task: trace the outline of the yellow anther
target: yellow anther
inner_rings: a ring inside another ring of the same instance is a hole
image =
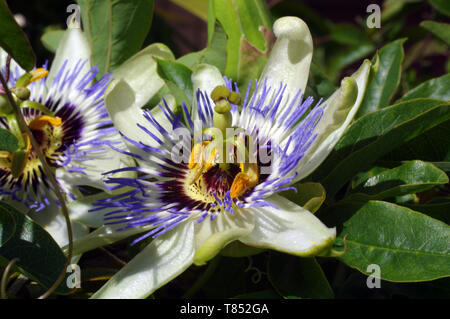
[[[236,175],[233,181],[231,188],[231,192],[230,194],[231,198],[235,198],[240,196],[244,194],[246,190],[247,190],[257,185],[259,180],[259,176],[258,167],[256,163],[239,163],[241,172]]]
[[[188,162],[188,167],[191,171],[188,178],[188,183],[191,184],[195,182],[199,178],[201,174],[207,171],[215,165],[215,159],[217,151],[214,147],[211,151],[208,146],[212,141],[205,141],[194,145],[193,150],[190,155],[189,164]]]
[[[191,153],[188,165],[188,168],[191,169],[195,167],[197,165],[203,166],[203,164],[206,160],[206,155],[207,157],[206,151],[207,147],[210,143],[212,141],[203,141],[205,142],[195,144]],[[211,155],[208,159],[208,161],[211,157]]]
[[[30,129],[37,130],[41,129],[47,125],[49,124],[53,126],[59,126],[63,123],[62,122],[61,118],[57,117],[53,117],[44,115],[37,118],[31,121],[29,125],[28,125]]]
[[[231,198],[235,198],[242,195],[248,188],[249,183],[249,178],[247,174],[240,172],[235,177],[232,184],[230,194]]]
[[[48,70],[47,70],[43,68],[39,68],[29,72],[32,76],[30,83],[38,80],[47,76],[48,76],[49,73]]]

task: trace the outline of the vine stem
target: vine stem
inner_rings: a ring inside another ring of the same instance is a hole
[[[8,277],[10,270],[17,261],[18,263],[19,259],[17,258],[15,258],[11,260],[6,267],[2,276],[1,283],[0,292],[2,300],[3,299],[7,299],[6,289],[9,279],[8,281]]]
[[[60,274],[54,283],[45,293],[38,297],[38,299],[45,299],[57,288],[65,276],[67,268],[71,262],[73,250],[73,234],[67,207],[62,193],[54,175],[46,160],[46,159],[41,150],[31,131],[27,125],[19,107],[17,106],[4,78],[2,73],[0,71],[0,80],[9,101],[12,107],[22,133],[26,133],[29,138],[33,148],[39,159],[42,165],[44,172],[48,178],[54,189],[54,191],[60,204],[61,212],[65,218],[67,229],[69,242],[67,259],[65,265]]]

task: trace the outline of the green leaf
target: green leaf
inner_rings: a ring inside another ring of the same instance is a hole
[[[294,190],[289,190],[280,194],[283,196],[306,209],[312,213],[316,212],[320,207],[324,201],[326,196],[326,191],[320,183],[306,183],[295,185],[297,192],[292,191]]]
[[[88,37],[92,53],[92,62],[99,67],[99,76],[116,68],[140,49],[149,31],[152,21],[154,1],[150,0],[123,1],[117,0],[77,0],[80,7],[84,29]]]
[[[267,58],[267,54],[272,45],[274,38],[271,32],[272,24],[270,14],[264,1],[258,0],[211,0],[210,5],[208,21],[208,31],[213,30],[216,20],[220,22],[228,38],[227,47],[227,60],[224,74],[236,81],[241,88],[245,85],[249,78],[258,78]],[[209,41],[212,36],[210,31],[209,33]]]
[[[192,70],[186,66],[178,62],[156,59],[158,65],[157,67],[158,73],[165,81],[172,93],[175,97],[177,101],[177,105],[181,105],[182,102],[186,102],[188,106],[193,102],[193,94],[194,96],[193,88],[192,79],[191,81]]]
[[[65,265],[66,258],[58,245],[48,233],[43,228],[28,217],[5,203],[0,203],[0,216],[8,214],[12,218],[15,225],[15,230],[13,235],[5,243],[2,239],[0,247],[0,256],[9,260],[16,258],[20,258],[16,265],[15,270],[40,283],[47,288],[53,285]],[[66,280],[63,280],[56,290],[57,293],[68,293],[69,289],[66,284]],[[1,232],[0,237],[5,236]],[[6,228],[1,228],[2,231]]]
[[[446,75],[426,81],[416,87],[407,93],[400,99],[396,103],[423,97],[426,97],[439,100],[448,101],[450,100],[450,74],[446,74]]]
[[[51,30],[44,32],[44,33],[41,37],[41,41],[45,48],[50,51],[50,52],[55,53],[61,39],[64,33],[64,30]]]
[[[439,38],[443,40],[447,45],[450,45],[450,24],[446,23],[442,23],[431,21],[425,21],[420,24],[420,26],[421,26],[429,31]]]
[[[366,90],[364,98],[356,116],[358,118],[368,113],[382,108],[388,106],[390,101],[396,90],[400,81],[402,62],[403,64],[404,52],[403,47],[404,39],[400,39],[386,45],[379,51],[379,58],[376,72],[374,74]]]
[[[322,98],[326,99],[333,93],[337,90],[332,81],[318,65],[312,62],[310,66],[310,74],[308,78],[308,87],[312,87],[312,93],[318,93],[317,99]],[[310,95],[309,93],[304,95]]]
[[[417,98],[428,98],[439,99],[445,101],[450,101],[450,89],[449,91],[450,83],[450,74],[446,74],[446,75],[426,81],[422,83],[413,89],[406,93],[403,97],[399,99],[396,103],[405,101]]]
[[[0,218],[0,247],[2,247],[7,241],[11,239],[15,232],[16,226],[15,220],[10,212],[1,208],[1,205],[0,207],[0,213],[1,211]]]
[[[339,237],[340,242],[346,234],[347,252],[339,258],[349,266],[367,274],[369,265],[374,264],[379,265],[381,270],[381,279],[398,282],[426,281],[444,277],[450,276],[450,227],[446,224],[422,214],[400,206],[385,202],[371,201],[361,207],[356,214],[347,221]]]
[[[6,0],[0,0],[0,47],[4,49],[21,67],[27,71],[29,71],[34,68],[36,61],[34,53],[26,36],[14,19],[7,5]]]
[[[14,135],[6,129],[0,128],[0,151],[3,151],[14,152],[19,148],[18,143],[18,141],[15,135]]]
[[[430,4],[437,10],[441,13],[446,15],[449,16],[450,16],[450,5],[448,1],[446,0],[429,0]]]
[[[327,69],[327,74],[334,79],[339,77],[340,71],[345,67],[353,63],[360,60],[365,57],[372,52],[376,48],[370,43],[362,43],[345,47],[340,46],[336,50],[330,53],[331,57]]]
[[[432,164],[420,161],[410,161],[392,169],[386,170],[374,176],[369,178],[363,183],[354,189],[354,192],[361,192],[369,196],[370,199],[381,199],[388,198],[421,192],[431,188],[437,185],[448,183],[448,178],[446,174]]]
[[[313,175],[313,180],[320,181],[327,191],[329,198],[332,198],[343,184],[349,180],[358,172],[368,168],[377,159],[383,156],[404,143],[422,134],[432,128],[450,119],[450,104],[438,100],[428,99],[417,99],[401,103],[367,114],[352,124],[347,130],[330,155]]]
[[[357,45],[361,43],[366,43],[370,41],[365,34],[361,29],[354,26],[350,24],[338,24],[331,29],[330,38],[336,42],[342,44],[348,44]]]
[[[334,298],[334,294],[320,266],[314,258],[301,258],[284,254],[276,253],[272,253],[269,260],[268,269],[269,280],[277,292],[285,298],[303,298],[326,299],[330,299]]]
[[[450,136],[450,120],[443,123],[420,135],[388,154],[383,158],[384,160],[397,161],[419,159],[432,162],[450,162],[450,139],[447,137]],[[438,168],[442,168],[438,164]]]
[[[450,224],[450,199],[446,198],[441,202],[436,203],[418,204],[403,204],[403,205],[415,211],[417,211],[427,215],[431,217],[442,221],[446,223],[446,224]]]

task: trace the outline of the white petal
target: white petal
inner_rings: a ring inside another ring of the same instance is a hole
[[[260,85],[267,79],[267,84],[274,90],[278,90],[281,82],[287,86],[281,105],[285,107],[289,105],[288,101],[292,99],[297,94],[300,89],[304,93],[309,75],[309,71],[313,50],[313,44],[311,35],[308,27],[304,21],[296,17],[283,17],[275,21],[273,28],[277,39],[271,51],[266,65],[260,77]],[[277,112],[282,112],[282,108]],[[262,89],[261,85],[258,91]]]
[[[10,71],[16,76],[21,77],[19,76],[25,73],[25,72],[16,62],[14,59],[11,59],[10,64]],[[2,68],[6,66],[7,56],[8,58],[8,53],[5,51],[0,47],[0,65]]]
[[[161,137],[160,133],[155,129],[144,116],[144,111],[136,104],[134,91],[126,81],[120,79],[107,94],[105,98],[105,105],[116,128],[127,137],[136,141],[141,141],[151,146],[158,146],[159,144],[152,139],[149,135],[139,128],[137,124],[139,124],[158,136]],[[156,106],[151,112],[155,117],[159,124],[163,126],[166,130],[171,131],[171,125],[169,121],[165,116],[160,107]],[[168,103],[170,108],[173,110],[175,106]]]
[[[163,87],[165,83],[163,79],[161,79],[157,72],[157,64],[153,57],[169,60],[174,60],[174,56],[168,47],[163,44],[158,43],[154,43],[140,51],[126,61],[113,72],[112,78],[118,80],[123,79],[128,83],[135,93],[135,104],[140,108]]]
[[[279,208],[263,207],[255,209],[255,227],[249,235],[239,240],[248,245],[263,248],[268,248],[300,256],[311,256],[316,255],[333,243],[336,235],[336,228],[327,228],[320,220],[307,210],[278,195],[273,195],[268,200]]]
[[[195,239],[196,253],[194,259],[194,263],[197,265],[202,265],[206,262],[214,257],[224,247],[231,242],[249,234],[252,230],[254,226],[253,216],[244,210],[237,208],[233,214],[225,213],[221,213],[212,222],[209,217],[195,225]]]
[[[56,170],[56,176],[59,180],[63,180],[69,185],[87,185],[107,191],[108,191],[104,182],[104,173],[117,169],[127,167],[134,166],[134,162],[133,158],[123,154],[106,146],[105,145],[105,150],[100,152],[93,152],[90,154],[91,160],[80,162],[70,162],[75,166],[84,167],[83,173],[70,172],[64,169],[60,169]],[[124,172],[120,174],[123,177],[131,177],[135,176],[135,172]],[[112,137],[110,141],[115,140]]]
[[[194,93],[193,101],[194,101],[191,113],[191,117],[194,123],[199,119],[198,114],[198,106],[196,96],[198,90],[206,93],[211,106],[215,105],[214,104],[210,97],[210,94],[214,88],[221,85],[225,85],[225,82],[223,76],[220,72],[217,67],[207,64],[199,64],[195,69],[192,74],[191,78],[193,83]]]
[[[314,171],[326,158],[344,133],[345,130],[352,120],[358,109],[363,99],[370,71],[371,61],[365,60],[359,69],[350,78],[344,78],[341,87],[321,105],[326,105],[323,116],[314,130],[314,134],[318,134],[318,136],[306,152],[304,156],[300,161],[297,167],[298,175],[294,182],[298,181],[304,178]],[[356,99],[351,97],[354,93],[355,84],[356,82],[357,92]]]
[[[60,41],[53,60],[46,83],[48,88],[52,85],[51,84],[66,60],[67,62],[65,70],[75,67],[79,63],[86,62],[78,74],[84,74],[90,70],[91,66],[90,57],[91,59],[91,52],[88,40],[81,29],[72,23],[64,33]]]
[[[28,214],[31,218],[44,228],[46,231],[50,233],[53,238],[58,244],[61,248],[62,247],[68,244],[68,235],[66,223],[64,216],[60,213],[60,209],[56,205],[52,205],[39,212],[32,212]],[[78,240],[84,237],[89,233],[89,229],[87,226],[75,221],[71,221],[73,237],[73,241]]]
[[[144,298],[148,296],[156,290],[180,274],[192,264],[194,253],[194,227],[193,222],[186,222],[167,233],[162,235],[154,240],[116,274],[99,290],[91,297],[95,299],[129,299]]]
[[[151,229],[151,227],[135,227],[121,231],[116,230],[125,226],[123,225],[116,226],[110,225],[106,225],[100,227],[86,236],[74,242],[74,254],[80,254],[97,248],[103,246],[111,244],[131,236],[147,231]],[[63,251],[67,252],[67,246],[63,247]],[[102,216],[103,216],[103,212],[99,212]]]
[[[116,206],[109,209],[104,209],[100,211],[96,211],[90,212],[89,210],[94,209],[93,203],[101,199],[105,199],[110,197],[113,195],[106,193],[102,193],[94,195],[82,197],[82,198],[75,200],[68,204],[68,209],[72,220],[80,222],[93,228],[101,227],[104,223],[104,214],[111,211],[117,210]]]

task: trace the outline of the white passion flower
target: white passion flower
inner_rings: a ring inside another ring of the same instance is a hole
[[[7,78],[8,87],[16,94],[23,115],[49,165],[55,174],[58,185],[66,196],[69,203],[82,197],[78,186],[87,185],[108,191],[103,179],[102,172],[109,169],[117,169],[124,165],[130,165],[130,161],[122,154],[113,150],[110,146],[120,148],[123,143],[109,116],[104,104],[104,92],[110,81],[110,75],[106,75],[97,81],[94,80],[98,72],[96,68],[90,65],[90,49],[82,31],[75,25],[71,25],[65,32],[57,49],[55,57],[48,73],[47,65],[27,73],[21,69],[14,60],[8,60],[6,52],[0,49],[0,65],[3,76]],[[23,153],[0,152],[0,199],[29,212],[32,217],[49,231],[60,246],[67,244],[68,239],[64,218],[59,212],[58,203],[52,185],[42,169],[42,165],[30,144],[28,137],[21,134],[13,114],[8,114],[8,107],[4,107],[0,116],[0,128],[10,130],[22,144]],[[88,234],[88,227],[82,223],[73,222],[73,231],[75,239]],[[87,218],[89,226],[95,226],[91,214],[87,214],[71,209],[71,220]]]
[[[369,74],[370,62],[366,60],[355,74],[342,80],[340,88],[324,102],[318,101],[313,107],[313,98],[303,96],[307,81],[312,54],[312,39],[307,25],[300,18],[284,17],[275,21],[274,30],[277,39],[253,95],[248,89],[242,100],[236,86],[211,65],[199,65],[192,75],[195,93],[191,115],[184,105],[185,122],[175,115],[168,103],[162,103],[155,112],[142,112],[135,100],[133,88],[124,81],[119,81],[106,97],[105,102],[114,123],[128,144],[129,154],[136,158],[138,166],[113,171],[137,171],[137,178],[110,178],[109,182],[128,191],[120,195],[97,202],[98,210],[105,211],[105,226],[91,237],[77,244],[84,248],[112,242],[129,235],[144,232],[136,241],[152,236],[152,242],[107,282],[92,298],[144,298],[181,273],[192,264],[201,265],[212,258],[230,242],[239,241],[249,246],[272,249],[299,256],[314,256],[326,251],[334,243],[336,229],[327,227],[310,212],[283,197],[281,193],[312,172],[329,154],[353,118],[362,100]],[[226,134],[230,129],[239,131],[234,135]]]

